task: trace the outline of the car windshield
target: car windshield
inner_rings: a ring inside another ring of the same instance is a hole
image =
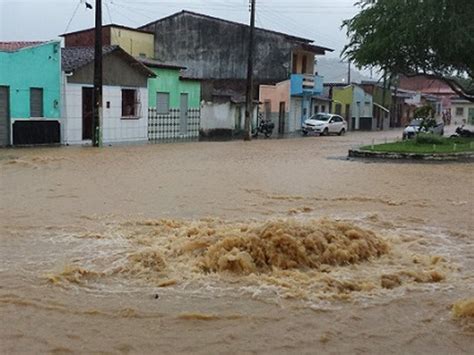
[[[422,121],[420,120],[412,120],[410,124],[410,126],[414,126],[417,127],[421,126]]]
[[[326,121],[326,122],[330,120],[331,116],[323,114],[317,114],[313,116],[312,115],[311,120],[313,120]]]

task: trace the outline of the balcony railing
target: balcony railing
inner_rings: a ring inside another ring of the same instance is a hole
[[[316,95],[321,95],[323,92],[323,88],[324,78],[318,75],[304,74],[291,74],[291,95],[301,95],[305,94]]]

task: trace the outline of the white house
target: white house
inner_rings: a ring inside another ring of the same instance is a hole
[[[103,112],[102,135],[103,143],[108,144],[132,142],[148,142],[148,79],[157,76],[141,63],[117,46],[104,46],[103,51]],[[94,47],[74,47],[72,48],[62,48],[62,66],[63,76],[61,137],[63,144],[91,144],[92,134],[93,98]]]
[[[451,122],[455,125],[461,125],[463,124],[474,125],[474,103],[461,98],[451,99],[452,108],[451,106],[451,113],[452,117]]]

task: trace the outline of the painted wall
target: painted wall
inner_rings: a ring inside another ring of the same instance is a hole
[[[452,109],[451,113],[452,117],[452,123],[454,123],[454,125],[461,125],[463,124],[474,125],[474,103],[472,103],[465,101],[453,101],[452,104]],[[462,115],[458,115],[456,114],[457,108],[463,108],[463,113]]]
[[[347,114],[346,109],[346,105],[352,105],[353,101],[353,87],[351,86],[347,86],[345,87],[335,87],[333,88],[332,97],[334,102],[333,103],[333,110],[332,108],[333,113],[336,113],[336,106],[337,104],[341,104],[341,115],[346,118]]]
[[[134,57],[143,56],[143,55],[148,58],[154,58],[154,34],[135,31],[114,27],[110,27],[111,44],[118,45],[123,49]]]
[[[322,95],[324,90],[324,77],[318,75],[300,74],[291,74],[291,95],[301,95],[304,93],[308,93],[314,95]],[[313,88],[310,89],[305,86],[311,82],[309,81],[313,82]]]
[[[156,107],[156,96],[157,92],[161,92],[170,93],[170,108],[180,109],[180,93],[188,93],[188,102],[189,108],[199,108],[201,99],[201,84],[199,81],[191,80],[180,80],[180,70],[174,69],[150,68],[157,76],[156,78],[149,79],[149,107]]]
[[[121,96],[122,87],[116,86],[104,86],[103,93],[104,108],[103,113],[103,140],[104,144],[122,143],[129,142],[141,142],[148,141],[148,93],[146,88],[136,88],[138,91],[138,98],[141,103],[139,114],[139,119],[130,120],[121,118],[122,103]],[[73,84],[66,84],[64,96],[65,117],[67,117],[63,123],[63,131],[62,138],[64,144],[80,144],[84,143],[82,139],[82,87],[92,87],[91,85]],[[110,107],[107,108],[106,102],[110,102]]]
[[[59,119],[61,115],[60,98],[61,77],[60,60],[60,42],[50,42],[36,47],[25,48],[15,52],[0,52],[0,86],[10,86],[10,111],[12,124],[16,119],[30,119],[30,88],[43,88],[43,106],[44,118],[51,119]]]
[[[280,103],[285,101],[286,112],[289,112],[290,108],[290,80],[284,81],[275,85],[260,85],[259,102],[265,102],[269,101],[272,114],[273,113],[279,113],[280,109]]]

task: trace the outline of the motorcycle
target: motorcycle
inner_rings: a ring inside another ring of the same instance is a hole
[[[451,138],[461,137],[462,138],[474,138],[474,132],[468,129],[465,129],[463,124],[463,126],[458,127],[456,130],[456,134],[452,135],[451,134]]]
[[[270,138],[273,133],[274,127],[275,129],[275,125],[273,122],[266,120],[261,120],[253,135],[253,137],[257,138],[259,134],[263,134],[266,138]]]

